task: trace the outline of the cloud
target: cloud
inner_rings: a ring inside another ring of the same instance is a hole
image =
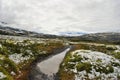
[[[3,21],[8,23],[12,25],[14,25],[14,27],[16,27],[24,29],[47,33],[56,34],[60,32],[72,31],[83,32],[96,32],[115,31],[120,31],[120,26],[119,28],[120,22],[119,23],[120,19],[120,1],[118,0],[0,0],[0,21]]]

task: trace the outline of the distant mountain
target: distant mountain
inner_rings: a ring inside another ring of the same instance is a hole
[[[84,35],[71,38],[72,40],[77,41],[89,41],[92,42],[90,41],[95,42],[107,42],[114,43],[118,44],[116,43],[120,44],[120,33],[118,32],[108,32],[104,33],[98,33],[86,34]]]
[[[116,41],[120,41],[120,33],[110,32],[106,33],[98,33],[92,34],[88,34],[81,36],[81,39],[88,39],[93,41],[97,41],[95,40],[100,41],[111,41],[109,42]]]
[[[12,26],[10,26],[6,23],[4,22],[0,22],[0,33],[1,35],[5,35],[20,36],[32,37],[43,38],[66,38],[73,41],[88,41],[92,42],[90,41],[95,42],[109,42],[116,43],[120,44],[120,32],[113,32],[99,33],[94,33],[88,34],[81,32],[61,32],[58,37],[58,35],[54,35],[39,33],[31,31],[24,30],[16,28],[12,28]]]
[[[31,31],[24,30],[16,28],[12,28],[12,26],[8,26],[7,23],[3,22],[0,22],[0,34],[2,35],[6,35],[19,36],[23,36],[32,37],[45,38],[55,38],[56,36],[55,35],[51,35],[47,34],[39,33]]]
[[[64,36],[80,36],[86,34],[85,32],[60,32],[59,35]]]

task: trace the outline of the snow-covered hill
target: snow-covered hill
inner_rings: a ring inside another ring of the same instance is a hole
[[[22,36],[35,37],[40,37],[47,38],[45,37],[50,38],[57,37],[55,35],[51,35],[47,34],[39,33],[31,31],[24,30],[16,28],[14,28],[10,25],[4,22],[0,22],[0,34],[3,35],[7,35],[18,36]]]
[[[76,32],[72,31],[74,32],[60,32],[59,35],[64,36],[80,36],[86,34],[85,32]]]

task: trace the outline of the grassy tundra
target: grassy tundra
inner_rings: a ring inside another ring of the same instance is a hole
[[[44,55],[47,56],[51,54],[54,49],[61,48],[64,46],[63,42],[59,40],[55,39],[50,40],[48,39],[38,40],[38,41],[26,39],[19,41],[20,40],[8,39],[0,39],[0,80],[27,80],[27,76],[29,72],[31,63],[39,57]]]
[[[74,50],[73,50],[69,52],[68,53],[65,58],[61,64],[60,69],[58,73],[60,77],[60,80],[80,80],[78,79],[83,80],[111,80],[115,79],[119,80],[120,78],[120,45],[113,45],[105,44],[89,43],[73,43],[71,44],[75,46]]]

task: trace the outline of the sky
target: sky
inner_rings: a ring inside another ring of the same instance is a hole
[[[84,33],[105,32],[120,31],[120,0],[0,0],[0,21],[5,22],[14,27],[27,30],[41,32],[39,33],[58,34],[64,32],[86,32]]]

